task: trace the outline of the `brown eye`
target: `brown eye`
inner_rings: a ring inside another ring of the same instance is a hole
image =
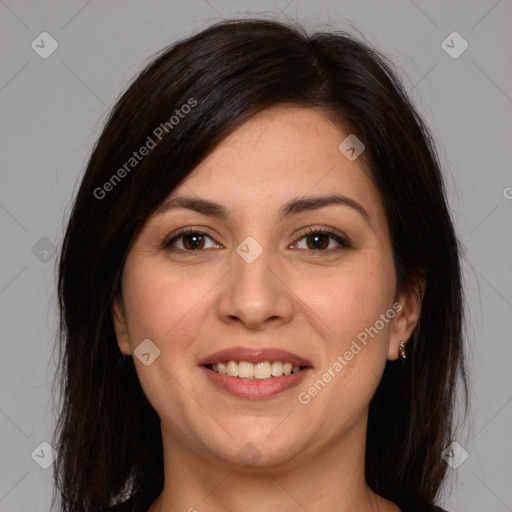
[[[345,249],[351,247],[351,246],[347,239],[332,231],[313,229],[305,233],[299,240],[296,245],[297,248],[313,251],[328,252]],[[306,240],[305,246],[301,247],[302,240]]]
[[[183,245],[185,248],[190,250],[201,249],[204,247],[204,236],[200,234],[196,233],[194,234],[188,234],[181,237],[183,241]]]
[[[177,234],[163,244],[163,248],[169,250],[179,250],[188,252],[199,251],[204,249],[217,248],[221,247],[210,236],[203,232],[194,230],[187,230]]]
[[[313,234],[315,235],[309,235],[303,238],[307,238],[307,245],[309,249],[316,250],[320,250],[328,248],[329,244],[329,239],[330,237],[324,234]]]

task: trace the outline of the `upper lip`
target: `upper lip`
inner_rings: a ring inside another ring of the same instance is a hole
[[[211,354],[205,357],[199,361],[199,365],[215,364],[220,362],[224,362],[232,360],[240,362],[241,361],[256,363],[266,361],[280,361],[284,363],[290,363],[295,366],[312,366],[309,361],[295,354],[281,349],[273,348],[256,348],[234,347],[221,350]]]

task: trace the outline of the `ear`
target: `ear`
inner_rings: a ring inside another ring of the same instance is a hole
[[[119,349],[125,355],[131,355],[131,350],[129,340],[129,333],[127,325],[125,308],[121,294],[119,293],[114,299],[111,310],[114,328]]]
[[[391,331],[388,352],[388,360],[398,360],[400,341],[407,342],[411,336],[420,318],[421,309],[426,283],[426,277],[423,272],[417,272],[412,278],[412,284],[405,289],[398,295],[393,308],[396,312]]]

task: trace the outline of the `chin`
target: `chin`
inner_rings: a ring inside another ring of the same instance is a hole
[[[297,460],[307,444],[304,437],[300,439],[290,435],[290,431],[284,430],[278,433],[275,427],[279,422],[272,421],[273,425],[270,429],[266,420],[259,430],[254,424],[253,419],[251,428],[232,429],[233,437],[223,436],[222,442],[214,442],[211,451],[215,456],[229,466],[239,469],[268,470],[286,466],[291,463],[296,464]],[[239,426],[246,425],[244,421]]]

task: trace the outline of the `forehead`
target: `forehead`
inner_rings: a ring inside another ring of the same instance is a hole
[[[345,137],[340,128],[316,109],[293,107],[274,107],[252,117],[241,125],[225,138],[207,158],[194,170],[190,177],[200,174],[202,169],[220,167],[227,172],[233,172],[241,177],[266,180],[273,175],[277,180],[282,173],[296,181],[306,174],[310,175],[325,173],[331,164],[342,163],[338,146]],[[243,174],[237,171],[244,168],[261,170],[260,172]],[[358,170],[359,165],[345,159],[348,166]]]
[[[237,128],[216,147],[187,177],[172,193],[171,197],[191,194],[217,202],[228,203],[234,208],[253,207],[257,209],[265,208],[280,207],[294,197],[342,194],[364,203],[372,216],[380,216],[383,212],[379,195],[362,164],[362,159],[351,161],[340,151],[339,146],[348,135],[319,109],[282,106],[266,110],[252,117]]]

